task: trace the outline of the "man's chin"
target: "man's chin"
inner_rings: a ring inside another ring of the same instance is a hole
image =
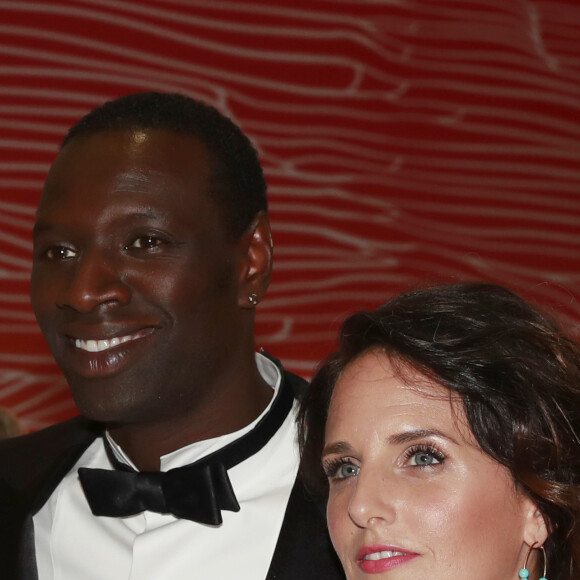
[[[135,421],[135,417],[139,415],[136,403],[138,397],[131,395],[129,390],[116,388],[107,381],[82,381],[69,383],[71,393],[76,406],[81,414],[86,418],[90,420],[108,424],[119,423],[125,424]]]

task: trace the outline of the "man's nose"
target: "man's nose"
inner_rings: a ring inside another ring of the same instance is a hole
[[[79,257],[70,273],[70,277],[67,284],[63,288],[59,301],[59,307],[69,307],[79,312],[90,312],[102,306],[122,305],[129,303],[131,296],[130,289],[126,282],[123,269],[117,261],[107,256],[105,252],[94,250],[87,250]]]
[[[353,492],[351,496],[348,508],[350,518],[358,527],[365,528],[371,527],[380,522],[391,525],[396,519],[396,482],[391,481],[388,476],[370,471],[365,473],[364,466],[357,477]]]

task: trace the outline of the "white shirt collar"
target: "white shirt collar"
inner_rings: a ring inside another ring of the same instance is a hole
[[[160,462],[160,470],[165,471],[192,463],[241,437],[252,429],[269,411],[281,385],[282,377],[277,365],[261,353],[255,353],[257,367],[262,377],[273,390],[273,395],[268,405],[260,415],[252,422],[239,430],[213,438],[196,442],[183,447],[161,457]],[[136,466],[106,430],[105,435],[116,458],[136,470]]]

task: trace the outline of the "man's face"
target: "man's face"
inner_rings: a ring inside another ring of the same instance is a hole
[[[78,408],[89,418],[119,424],[170,419],[176,414],[203,407],[204,401],[220,395],[210,389],[239,342],[248,313],[238,306],[244,256],[243,242],[230,242],[219,209],[209,195],[210,161],[204,144],[192,137],[163,130],[141,131],[108,131],[73,139],[59,154],[47,178],[38,210],[35,231],[31,299],[38,322],[56,360],[68,382]]]

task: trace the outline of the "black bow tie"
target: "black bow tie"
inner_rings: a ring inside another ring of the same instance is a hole
[[[285,386],[283,381],[272,407],[252,430],[237,440],[192,464],[164,472],[138,472],[117,460],[105,439],[108,456],[117,470],[78,468],[79,477],[93,515],[114,517],[134,515],[146,510],[162,513],[171,513],[177,517],[211,525],[222,524],[221,510],[237,512],[240,508],[226,471],[256,453],[270,440],[283,423],[293,404],[293,394],[289,386]]]

